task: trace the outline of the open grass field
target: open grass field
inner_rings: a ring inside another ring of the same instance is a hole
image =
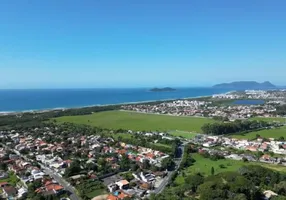
[[[187,176],[191,174],[200,173],[204,175],[205,176],[210,176],[211,174],[211,167],[214,167],[215,173],[216,174],[223,172],[230,171],[236,171],[243,166],[248,165],[258,165],[274,170],[286,173],[286,167],[278,165],[266,164],[267,163],[246,162],[233,160],[229,159],[225,159],[214,161],[211,160],[207,158],[205,158],[198,154],[193,154],[193,157],[196,161],[193,165],[184,170],[185,175]],[[176,177],[175,183],[179,185],[184,183],[184,178],[181,173],[177,178]],[[225,166],[222,168],[219,166],[221,165]]]
[[[231,137],[237,138],[240,139],[248,139],[250,140],[255,139],[257,134],[258,134],[262,137],[269,138],[277,138],[277,139],[282,136],[285,138],[286,138],[286,126],[284,126],[282,127],[273,129],[269,129],[257,131],[255,131],[248,133],[242,135],[236,134],[231,135]]]
[[[197,134],[192,132],[184,131],[180,131],[176,130],[178,131],[171,131],[168,133],[176,137],[181,137],[185,138],[190,139],[194,138]]]
[[[68,116],[57,118],[55,119],[59,122],[70,122],[74,123],[91,125],[104,128],[113,129],[122,129],[140,131],[140,130],[153,131],[163,131],[178,130],[194,132],[201,132],[201,128],[203,124],[208,123],[214,120],[206,118],[190,117],[181,117],[162,115],[148,114],[131,112],[121,111],[108,111],[106,112],[101,112],[95,113],[91,115],[75,116]]]
[[[205,158],[198,154],[193,154],[193,157],[196,161],[193,165],[184,170],[184,172],[186,176],[192,174],[200,173],[205,176],[207,176],[211,175],[211,167],[214,167],[215,173],[216,174],[227,171],[235,171],[237,170],[245,164],[241,161],[237,161],[228,159],[219,160],[217,161],[213,161],[207,158]],[[176,178],[175,183],[178,184],[180,184],[179,185],[184,183],[184,177],[181,175],[180,175]],[[220,165],[224,165],[225,168],[220,168]]]

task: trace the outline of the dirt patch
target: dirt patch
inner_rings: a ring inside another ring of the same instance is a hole
[[[106,200],[106,199],[108,195],[107,194],[105,195],[101,195],[93,198],[92,200]]]

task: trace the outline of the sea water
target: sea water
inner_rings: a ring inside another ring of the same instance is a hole
[[[72,108],[88,106],[99,105],[116,104],[133,102],[150,101],[184,98],[192,97],[205,96],[227,92],[225,89],[203,88],[178,88],[177,90],[168,92],[152,92],[148,89],[144,88],[139,88],[137,89],[46,89],[24,90],[0,90],[0,112],[12,112],[36,110],[42,110],[60,108]]]

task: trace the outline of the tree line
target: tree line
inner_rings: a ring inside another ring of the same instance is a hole
[[[107,111],[115,110],[120,109],[120,105],[112,105],[108,106],[100,106],[88,107],[72,109],[60,110],[54,110],[43,112],[37,112],[17,113],[9,115],[0,116],[0,126],[10,126],[15,127],[20,126],[29,127],[34,126],[38,126],[44,121],[53,118],[65,116],[86,115],[91,114],[96,112]]]
[[[266,128],[271,126],[272,124],[269,123],[264,121],[248,120],[237,120],[233,122],[229,122],[223,123],[225,122],[208,123],[203,125],[201,129],[204,134],[219,135],[235,133],[241,133],[256,130]]]

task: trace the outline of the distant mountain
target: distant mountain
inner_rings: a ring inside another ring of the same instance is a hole
[[[236,81],[238,82],[225,83],[214,85],[213,88],[217,88],[234,89],[273,89],[277,88],[276,86],[271,83],[272,82],[267,81],[260,83],[259,83],[255,81]]]
[[[166,88],[153,88],[149,90],[152,92],[164,92],[171,91],[175,91],[176,89],[168,87],[164,87]]]

